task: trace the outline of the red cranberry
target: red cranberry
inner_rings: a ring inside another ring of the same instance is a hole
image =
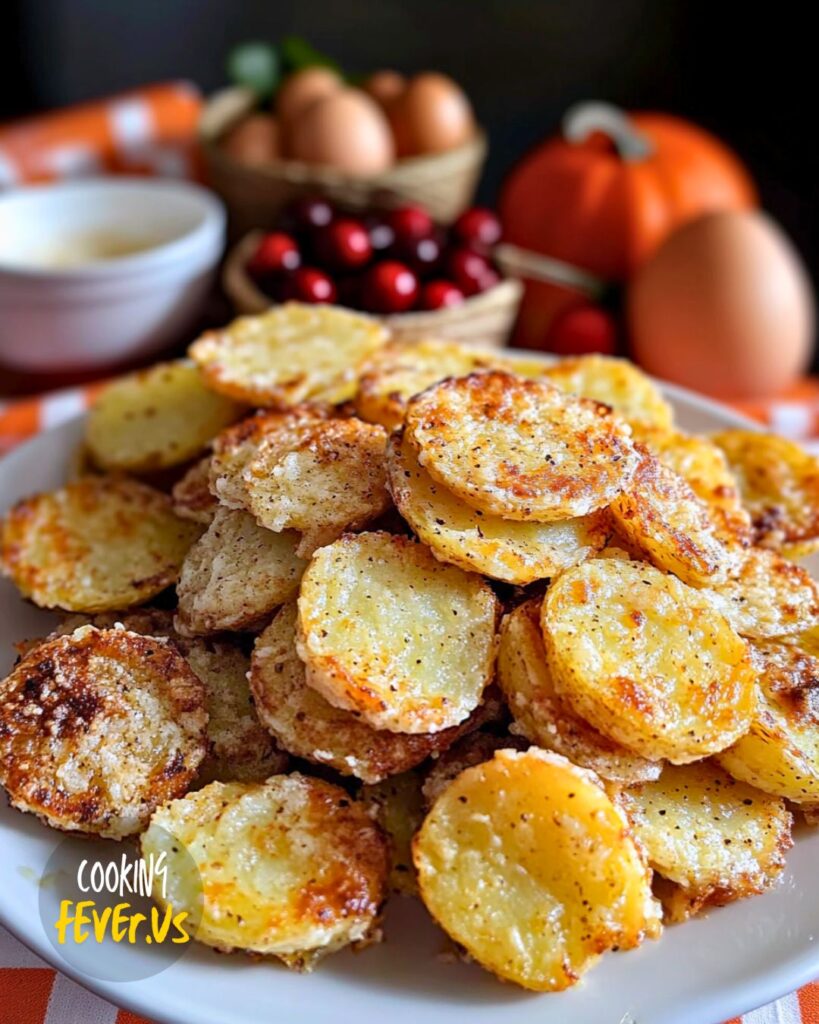
[[[391,225],[385,219],[378,217],[371,217],[366,220],[366,225],[369,233],[370,241],[373,251],[377,253],[383,253],[388,250],[393,246],[395,239],[395,233]]]
[[[453,225],[453,231],[456,238],[466,245],[480,250],[489,249],[501,240],[502,229],[500,220],[492,210],[481,207],[473,207],[460,215]]]
[[[411,269],[398,261],[384,261],[370,268],[365,277],[362,288],[362,298],[365,309],[375,313],[397,313],[406,311],[414,305],[419,291],[418,279]]]
[[[455,284],[445,280],[440,279],[427,282],[423,287],[419,304],[421,309],[433,310],[460,305],[464,300],[464,294]]]
[[[609,313],[599,307],[591,305],[580,305],[568,309],[558,316],[552,324],[547,335],[547,346],[549,350],[562,355],[576,355],[592,353],[611,355],[615,353],[617,345],[617,331],[615,322]]]
[[[249,274],[255,279],[260,279],[269,275],[295,270],[301,264],[301,256],[295,240],[289,235],[283,232],[272,232],[264,235],[248,263],[247,268]]]
[[[325,228],[316,232],[314,242],[315,252],[322,264],[337,270],[351,270],[362,266],[368,262],[372,255],[372,247],[368,233],[361,223],[352,219],[336,219]]]
[[[447,258],[447,268],[450,276],[467,297],[486,290],[498,282],[499,276],[487,259],[482,255],[466,248],[459,248],[452,251]]]
[[[443,248],[441,240],[435,233],[429,236],[410,240],[399,247],[397,253],[419,276],[427,277],[438,269],[441,261]]]
[[[335,285],[329,276],[322,271],[311,267],[302,267],[295,271],[290,280],[289,297],[294,300],[309,303],[334,303],[337,293]]]
[[[288,206],[285,216],[286,222],[290,223],[296,231],[308,232],[314,229],[326,227],[334,220],[335,212],[331,204],[321,196],[305,196],[294,201]]]
[[[431,217],[423,207],[416,205],[408,205],[391,211],[386,218],[386,222],[392,227],[397,244],[402,245],[412,240],[430,236],[435,228]]]

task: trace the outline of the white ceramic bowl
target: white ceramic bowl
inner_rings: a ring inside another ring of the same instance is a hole
[[[33,371],[72,370],[110,365],[157,351],[190,328],[200,311],[225,244],[225,212],[220,200],[206,189],[187,183],[134,178],[97,179],[29,187],[0,196],[0,362],[18,369]],[[110,258],[110,254],[124,250],[126,254]]]

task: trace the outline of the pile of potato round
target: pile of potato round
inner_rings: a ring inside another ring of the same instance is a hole
[[[204,335],[190,349],[190,360],[162,365],[110,384],[90,414],[79,476],[61,490],[20,501],[6,516],[0,535],[2,569],[34,604],[70,613],[49,637],[20,644],[21,659],[0,687],[0,778],[13,805],[58,828],[120,839],[141,832],[143,849],[169,856],[169,901],[182,906],[195,897],[177,855],[180,841],[198,864],[206,895],[198,939],[217,948],[272,955],[302,970],[341,946],[375,941],[389,891],[416,895],[459,947],[501,978],[538,991],[572,986],[606,949],[631,949],[672,921],[770,888],[783,870],[794,808],[815,822],[819,795],[819,587],[786,554],[819,546],[819,464],[787,442],[732,430],[711,441],[682,434],[653,384],[626,361],[589,356],[553,365],[433,340],[400,345],[376,322],[340,309],[288,305]]]

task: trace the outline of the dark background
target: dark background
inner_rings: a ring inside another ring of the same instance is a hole
[[[734,146],[756,175],[766,205],[796,241],[817,280],[819,246],[817,229],[819,152],[814,130],[818,53],[809,5],[631,0],[175,0],[0,0],[0,67],[7,84],[0,92],[0,117],[8,117],[117,91],[156,79],[189,77],[206,91],[223,84],[225,52],[238,41],[302,34],[352,72],[387,66],[406,71],[434,68],[448,72],[466,88],[492,140],[491,155],[481,190],[482,199],[492,201],[505,171],[530,145],[556,129],[562,111],[574,100],[598,98],[634,108],[664,109],[693,118]]]

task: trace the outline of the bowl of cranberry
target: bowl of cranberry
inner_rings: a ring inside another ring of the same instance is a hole
[[[289,301],[336,304],[375,315],[389,327],[394,337],[406,340],[435,336],[487,347],[501,347],[506,343],[516,317],[522,290],[519,280],[502,276],[491,254],[501,237],[500,223],[492,210],[476,207],[466,210],[448,229],[435,224],[426,209],[416,205],[363,215],[346,213],[323,198],[307,196],[290,205],[275,230],[250,232],[233,248],[224,265],[223,286],[238,314],[256,314],[277,303]]]

